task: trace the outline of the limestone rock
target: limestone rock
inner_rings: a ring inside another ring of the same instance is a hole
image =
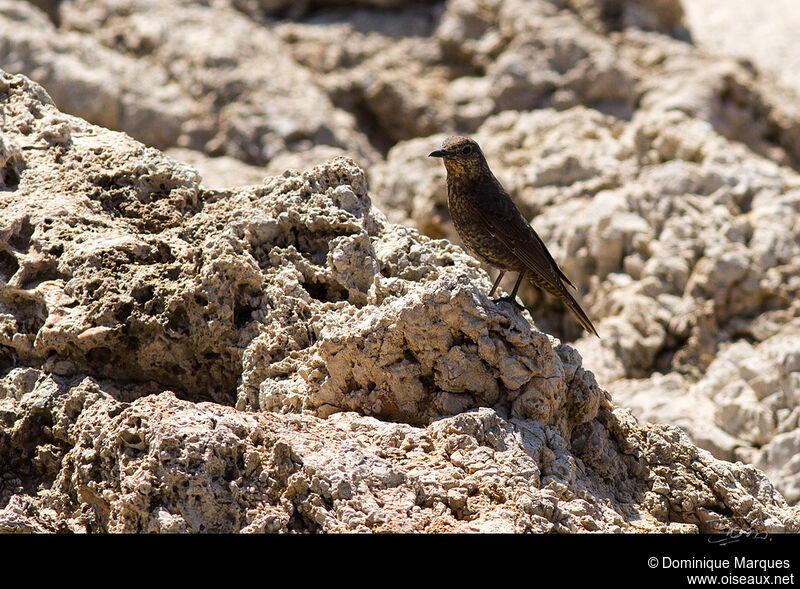
[[[765,4],[740,0],[732,2],[727,0],[683,0],[686,14],[686,23],[696,43],[711,52],[737,56],[755,62],[761,70],[772,73],[786,84],[800,89],[800,57],[796,50],[796,37],[795,32],[800,24],[800,10],[792,0],[778,0]]]
[[[797,408],[798,380],[798,336],[797,321],[793,321],[774,335],[755,345],[741,342],[727,346],[719,353],[700,380],[693,383],[678,375],[662,376],[633,381],[614,383],[615,400],[634,411],[641,418],[650,421],[664,421],[678,425],[691,434],[693,440],[720,458],[751,463],[762,469],[774,481],[778,481],[788,501],[795,503],[798,499],[797,489],[800,481],[800,469],[795,458],[800,412]]]
[[[379,0],[307,2],[220,0],[202,5],[182,0],[0,1],[0,54],[4,68],[25,73],[48,89],[12,76],[3,81],[0,156],[0,366],[3,440],[0,526],[3,530],[102,529],[111,521],[103,514],[94,522],[40,502],[36,491],[54,482],[78,438],[48,433],[57,397],[103,397],[113,412],[174,393],[183,402],[213,401],[245,411],[275,411],[278,420],[323,418],[321,429],[346,414],[366,420],[398,420],[419,433],[449,420],[490,411],[511,428],[535,422],[561,436],[571,457],[584,456],[575,443],[604,418],[605,390],[642,420],[675,424],[719,460],[741,460],[761,468],[793,504],[798,498],[795,340],[798,314],[800,112],[788,69],[776,70],[792,51],[761,52],[781,35],[760,35],[745,59],[716,54],[689,3],[672,0],[462,0],[429,4]],[[563,308],[526,285],[520,294],[532,313],[519,315],[484,298],[491,282],[479,265],[461,251],[447,214],[442,166],[425,156],[452,132],[475,134],[497,174],[568,274],[602,336],[566,344],[582,334]],[[642,507],[662,525],[706,492],[676,491],[669,508]],[[785,11],[771,21],[766,3],[751,29],[788,27],[795,14]],[[642,425],[669,452],[689,456],[662,426]],[[166,510],[155,529],[194,529]],[[659,492],[683,484],[668,472],[649,486]],[[472,491],[453,490],[447,504],[463,511]],[[754,488],[766,489],[746,467],[730,466]],[[66,112],[133,136],[150,147],[62,113]],[[522,518],[519,529],[569,529]],[[69,405],[70,424],[82,415],[82,405]],[[487,529],[507,529],[481,511]],[[592,511],[592,497],[569,512]]]
[[[42,88],[22,76],[1,75],[4,188],[0,220],[0,530],[20,532],[361,532],[798,531],[800,518],[757,468],[715,459],[672,425],[639,425],[628,412],[615,406],[575,349],[539,331],[528,316],[485,298],[489,277],[460,248],[387,221],[371,204],[365,172],[351,159],[339,157],[304,172],[289,171],[251,186],[221,190],[205,189],[195,171],[123,135],[60,113]],[[757,363],[738,376],[754,391],[765,391],[782,372],[759,381]],[[789,397],[761,401],[769,408],[784,408]],[[762,434],[742,420],[743,433]]]
[[[56,29],[46,14],[27,2],[4,0],[0,3],[0,53],[4,70],[11,72],[23,72],[47,87],[49,94],[62,110],[109,128],[125,132],[154,147],[163,148],[173,145],[180,132],[181,126],[191,119],[193,109],[190,96],[171,79],[167,71],[105,47],[95,39],[88,36]]]
[[[164,151],[165,155],[189,165],[199,173],[201,185],[207,188],[221,190],[260,183],[267,175],[262,167],[249,165],[235,158],[228,156],[209,157],[204,152],[178,147],[174,147]]]
[[[192,3],[137,0],[106,4],[77,0],[63,4],[60,13],[64,28],[90,35],[125,55],[146,55],[167,72],[195,103],[195,116],[183,126],[173,145],[204,151],[212,156],[227,155],[255,165],[263,165],[284,151],[303,151],[318,144],[350,148],[361,157],[372,158],[374,153],[347,113],[335,109],[307,71],[289,56],[279,38],[270,30],[257,24],[236,10],[221,10]]]
[[[721,462],[690,444],[679,430],[665,426],[639,427],[626,412],[605,406],[567,441],[557,430],[534,419],[509,419],[491,408],[477,409],[437,421],[424,428],[341,412],[325,420],[305,415],[242,412],[221,405],[178,400],[171,392],[144,396],[131,403],[119,401],[120,389],[87,377],[71,387],[48,386],[54,378],[43,375],[16,408],[24,415],[16,424],[21,432],[38,398],[40,413],[53,420],[53,427],[35,430],[42,466],[61,466],[46,473],[51,484],[36,497],[15,493],[0,512],[3,531],[180,532],[512,532],[649,531],[688,532],[696,529],[721,532],[742,528],[769,533],[797,530],[798,519],[760,473],[752,467]],[[45,439],[52,440],[48,454],[42,446]]]
[[[64,2],[59,7],[59,33],[44,13],[25,2],[6,0],[0,6],[0,26],[5,32],[0,43],[0,55],[7,70],[24,72],[46,85],[59,108],[101,125],[127,132],[146,143],[161,148],[177,146],[199,150],[213,156],[229,155],[250,164],[263,165],[284,151],[302,151],[317,144],[352,148],[368,159],[375,155],[347,113],[335,109],[304,69],[287,55],[280,40],[270,31],[260,27],[235,10],[221,10],[176,1],[170,4],[138,0],[110,5],[100,3]],[[271,56],[265,68],[262,57]]]

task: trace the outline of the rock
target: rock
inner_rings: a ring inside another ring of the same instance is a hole
[[[639,423],[601,388],[576,349],[539,331],[527,315],[486,299],[489,278],[461,248],[391,223],[372,206],[365,172],[350,158],[338,157],[304,172],[289,171],[252,186],[207,190],[195,170],[127,137],[59,112],[41,87],[22,76],[0,76],[5,189],[0,227],[3,277],[0,288],[0,530],[28,532],[527,532],[693,532],[796,532],[800,518],[756,467],[722,461],[693,445],[679,428]],[[758,379],[756,362],[739,377],[761,395],[781,373]],[[762,435],[759,419],[739,422],[743,433]],[[789,398],[764,400],[766,407],[784,407]],[[638,231],[638,225],[627,220],[618,230]]]
[[[274,28],[295,59],[315,74],[315,78],[339,108],[354,115],[374,146],[383,153],[398,141],[433,133],[442,128],[452,128],[447,119],[449,112],[443,109],[441,95],[447,83],[447,69],[440,64],[440,50],[432,39],[440,7],[424,7],[412,4],[391,11],[350,9],[346,11],[326,12],[302,22],[281,22]]]
[[[25,72],[47,85],[55,102],[64,110],[110,128],[126,131],[144,142],[160,148],[175,147],[193,148],[214,156],[229,155],[250,164],[263,165],[284,151],[302,151],[316,144],[353,148],[369,159],[375,155],[347,113],[334,109],[328,98],[317,87],[308,73],[288,56],[277,36],[233,10],[220,11],[207,7],[136,0],[123,4],[62,3],[59,8],[60,34],[44,13],[26,3],[7,0],[0,7],[0,26],[9,31],[0,46],[8,70]],[[271,55],[268,68],[262,67],[262,55]],[[274,100],[281,95],[292,98]]]
[[[314,367],[307,375],[301,370],[300,379],[292,372],[277,378],[269,374],[263,382],[250,384],[250,377],[244,379],[245,389],[258,385],[258,401],[249,402],[256,408],[278,410],[301,407],[322,416],[346,409],[391,420],[417,424],[430,423],[433,419],[479,406],[506,406],[511,415],[553,423],[566,437],[599,402],[600,392],[592,377],[580,370],[576,373],[566,368],[544,335],[531,334],[527,324],[511,313],[494,311],[491,304],[464,279],[439,279],[420,292],[412,292],[388,303],[377,302],[354,315],[341,308],[334,319],[325,320],[306,359],[294,359],[297,365]],[[246,361],[246,371],[252,362],[254,375],[270,365],[269,358],[256,347]],[[584,405],[580,408],[572,406],[576,397]],[[265,341],[274,339],[269,330]]]
[[[391,9],[401,7],[406,3],[402,0],[303,0],[299,1],[293,0],[232,0],[231,5],[244,12],[252,15],[257,18],[262,18],[266,16],[279,16],[284,15],[296,18],[301,17],[320,8],[333,8],[351,6],[357,9],[363,6],[380,9]]]
[[[800,499],[800,487],[799,480],[800,466],[797,459],[799,445],[798,434],[796,430],[777,434],[772,438],[768,444],[754,452],[741,451],[740,455],[746,460],[767,473],[771,480],[776,482],[787,501],[796,504]]]
[[[568,441],[557,430],[532,419],[509,419],[489,408],[471,410],[421,428],[342,412],[324,420],[306,415],[242,412],[220,405],[179,400],[170,392],[144,396],[131,403],[118,401],[99,383],[90,378],[47,399],[54,426],[39,436],[53,436],[62,467],[39,497],[15,494],[0,513],[4,530],[123,532],[462,532],[693,531],[725,531],[746,521],[749,529],[771,533],[797,530],[797,519],[760,473],[752,467],[721,462],[691,445],[679,430],[665,426],[638,426],[626,412],[605,406]]]
[[[797,320],[756,345],[740,342],[724,347],[699,381],[693,383],[678,375],[656,376],[647,379],[614,383],[615,400],[634,411],[639,417],[648,421],[675,423],[688,432],[695,441],[718,457],[728,460],[740,460],[754,464],[765,471],[771,479],[779,481],[790,501],[797,502],[796,490],[800,475],[792,450],[797,439],[799,413],[796,409],[798,372],[797,361]]]
[[[27,2],[4,0],[0,3],[0,28],[3,32],[0,45],[3,67],[8,71],[24,72],[46,86],[50,95],[61,109],[103,126],[129,133],[149,145],[164,148],[174,144],[181,128],[192,116],[191,97],[172,81],[167,71],[105,47],[93,38],[73,32],[57,30],[47,15]]]
[[[797,337],[800,114],[785,51],[772,51],[793,13],[747,19],[736,13],[723,28],[740,46],[712,40],[710,15],[695,8],[712,0],[500,0],[438,3],[221,1],[204,6],[178,1],[1,1],[0,51],[5,69],[27,73],[47,89],[13,76],[4,79],[0,167],[0,373],[7,447],[0,526],[9,531],[68,529],[58,509],[37,502],[36,489],[55,480],[75,438],[38,437],[54,399],[77,389],[103,391],[112,406],[174,393],[183,402],[209,401],[246,410],[335,420],[341,411],[426,431],[440,421],[489,410],[512,428],[531,421],[557,432],[574,458],[576,436],[602,418],[606,390],[643,420],[675,424],[719,460],[741,460],[762,468],[793,504],[797,499],[794,341]],[[424,157],[449,133],[474,133],[495,170],[573,282],[603,339],[576,339],[582,361],[546,331],[568,342],[582,336],[563,308],[526,285],[520,293],[532,316],[488,302],[489,277],[460,248],[447,214],[442,167]],[[467,510],[471,491],[450,486],[443,492],[448,509]],[[156,516],[163,531],[196,529],[166,509]],[[480,529],[512,529],[484,512]],[[594,513],[588,499],[567,508],[572,515]],[[550,529],[550,520],[527,520],[519,529]],[[149,147],[62,113],[132,135]]]
[[[772,73],[785,84],[800,88],[800,75],[795,32],[800,24],[800,13],[796,4],[789,0],[782,0],[765,4],[744,1],[732,2],[716,0],[684,0],[687,26],[696,42],[710,52],[737,56],[755,62],[762,71]]]
[[[681,36],[685,34],[684,23],[684,11],[682,3],[678,0],[555,0],[555,4],[565,6],[576,12],[588,25],[596,27],[602,30],[613,30],[625,27],[635,27],[647,30],[655,30],[664,32],[674,36]]]
[[[317,144],[351,148],[367,159],[374,157],[374,153],[347,113],[334,109],[329,99],[318,87],[309,73],[288,55],[282,42],[272,31],[259,25],[235,10],[217,10],[212,7],[176,2],[167,4],[148,0],[131,0],[123,5],[76,1],[63,4],[60,12],[64,28],[91,35],[126,55],[146,55],[169,73],[170,77],[197,103],[195,116],[183,126],[173,145],[199,150],[213,156],[226,155],[254,165],[263,165],[284,151],[303,151]]]
[[[267,175],[264,168],[247,164],[235,158],[228,156],[209,157],[202,152],[190,149],[176,147],[168,149],[164,153],[169,157],[189,165],[197,171],[201,179],[201,185],[205,187],[220,190],[224,189],[255,184],[259,184]]]
[[[213,286],[199,273],[185,271],[188,266],[224,267],[235,276],[245,270],[246,261],[234,258],[225,242],[206,243],[211,259],[204,263],[186,248],[187,243],[180,235],[184,220],[200,210],[198,175],[191,169],[119,133],[107,131],[58,112],[43,91],[26,80],[6,75],[2,80],[6,118],[3,132],[19,149],[11,160],[19,170],[13,190],[6,193],[0,227],[5,282],[0,293],[0,344],[13,361],[48,366],[51,371],[64,374],[82,369],[134,380],[164,377],[206,390],[213,396],[232,394],[236,382],[230,371],[230,362],[242,353],[237,347],[238,336],[223,327],[225,323],[247,322],[250,296],[260,296],[260,286],[242,274],[233,290],[228,286],[212,295]]]

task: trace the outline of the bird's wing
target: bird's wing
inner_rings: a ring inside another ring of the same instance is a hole
[[[575,287],[561,269],[552,257],[549,251],[546,247],[544,243],[532,227],[528,224],[530,232],[536,240],[541,248],[545,253],[548,259],[552,266],[556,271],[559,277],[571,287],[574,289]]]
[[[527,222],[510,199],[500,199],[494,208],[480,206],[476,207],[477,214],[492,234],[506,247],[512,251],[530,272],[529,277],[535,284],[559,298],[569,307],[583,327],[589,332],[599,337],[597,330],[579,304],[564,285],[561,280],[574,287],[555,262],[541,239]]]
[[[565,286],[564,282],[575,288],[555,262],[542,240],[522,215],[497,180],[491,177],[492,184],[484,191],[479,191],[474,209],[477,215],[484,225],[497,240],[510,250],[525,265],[529,272],[529,278],[538,286],[560,298],[573,312],[581,325],[589,332],[599,337],[598,333],[586,314]],[[506,198],[496,198],[498,193]]]
[[[559,288],[562,280],[571,287],[575,288],[555,261],[542,240],[518,210],[511,199],[507,197],[506,199],[480,199],[475,208],[482,221],[496,239],[515,254],[529,269],[537,273],[554,287]],[[501,185],[495,180],[496,185],[492,189],[501,191],[507,195]]]

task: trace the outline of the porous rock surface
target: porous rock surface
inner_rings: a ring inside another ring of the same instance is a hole
[[[449,3],[433,35],[451,63],[471,64],[474,74],[460,74],[425,102],[479,141],[495,174],[508,188],[582,295],[581,300],[603,339],[584,337],[576,342],[586,362],[618,402],[646,420],[678,424],[716,457],[755,463],[766,470],[793,503],[797,501],[800,466],[789,449],[799,447],[800,427],[793,413],[798,393],[794,341],[797,335],[800,235],[800,211],[797,140],[800,118],[796,91],[747,62],[709,53],[690,43],[678,2],[514,2],[478,3],[466,0]],[[443,170],[420,159],[452,130],[443,127],[434,135],[394,142],[383,161],[370,168],[375,199],[392,221],[413,224],[426,234],[459,242],[447,215]],[[539,326],[569,339],[583,336],[563,306],[525,285],[520,292]],[[729,380],[741,383],[741,393],[720,394],[717,387],[721,365]],[[736,376],[743,362],[752,362],[765,372]],[[731,346],[740,351],[735,360],[712,365]],[[756,394],[747,383],[753,379],[767,383]],[[509,290],[515,277],[507,276],[503,285]]]
[[[676,426],[641,424],[617,406],[586,369],[577,350],[539,331],[528,316],[485,298],[489,277],[460,248],[388,221],[371,203],[364,173],[352,159],[336,158],[309,170],[268,177],[261,184],[230,190],[207,190],[192,169],[126,136],[59,112],[43,88],[20,75],[3,74],[0,80],[2,107],[2,196],[0,208],[0,530],[7,532],[86,531],[99,532],[500,531],[798,531],[800,516],[756,467],[723,461],[696,447]]]

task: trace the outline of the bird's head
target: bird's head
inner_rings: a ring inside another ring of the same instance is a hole
[[[477,142],[468,137],[460,136],[450,136],[444,140],[441,148],[430,153],[428,157],[441,157],[448,172],[472,174],[481,174],[487,166],[484,156]]]

